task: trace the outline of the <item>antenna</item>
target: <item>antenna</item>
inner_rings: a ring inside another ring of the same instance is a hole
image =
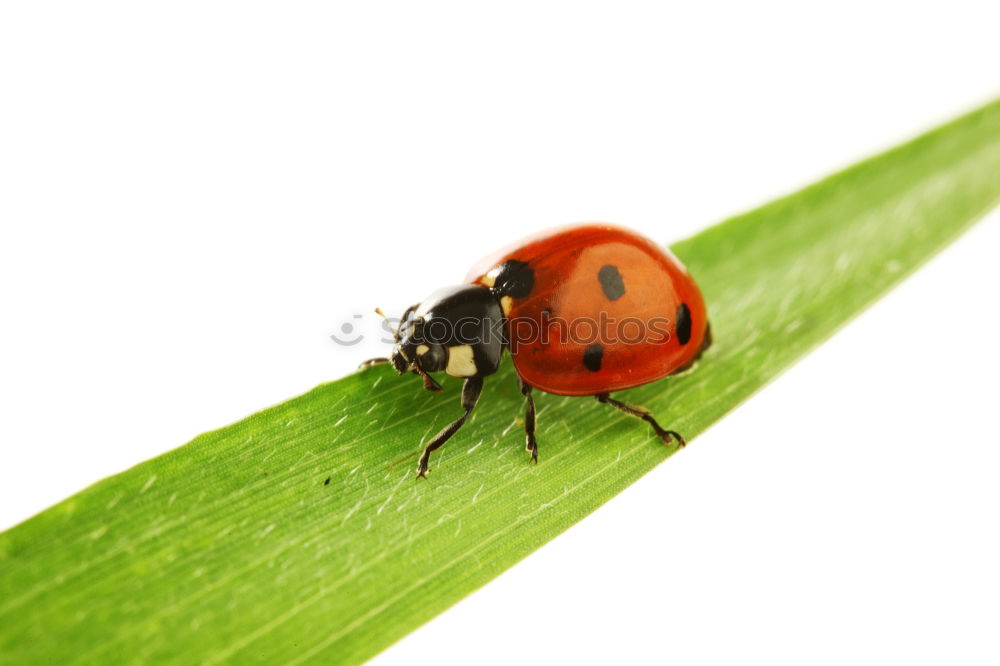
[[[383,318],[389,326],[391,332],[395,341],[399,342],[398,328],[394,330],[389,319],[379,307],[374,308],[374,312]]]

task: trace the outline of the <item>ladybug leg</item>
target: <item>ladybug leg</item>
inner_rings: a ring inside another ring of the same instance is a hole
[[[531,456],[531,461],[537,464],[538,458],[538,449],[535,437],[535,407],[532,392],[532,387],[518,377],[518,383],[522,394],[526,399],[525,426],[525,432],[526,450]]]
[[[464,411],[463,415],[440,431],[426,446],[418,464],[417,477],[426,478],[426,474],[430,471],[428,465],[430,454],[446,442],[449,438],[455,434],[465,422],[476,404],[483,388],[483,377],[474,376],[466,379],[462,389],[461,402]]]
[[[359,364],[358,370],[362,370],[373,366],[391,363],[391,359],[383,357],[379,357],[370,359],[369,359]]]
[[[679,448],[685,447],[686,443],[683,437],[677,432],[663,429],[657,422],[646,408],[639,406],[631,405],[611,398],[609,393],[602,393],[595,396],[598,401],[605,404],[609,404],[621,411],[625,413],[643,420],[650,424],[657,435],[665,444],[670,444],[672,438],[676,441]]]

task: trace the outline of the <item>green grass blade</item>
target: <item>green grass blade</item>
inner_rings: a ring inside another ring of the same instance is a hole
[[[617,417],[591,400],[538,396],[541,464],[528,465],[518,420],[524,408],[509,363],[488,386],[471,422],[432,460],[435,472],[427,483],[412,479],[419,443],[458,414],[458,383],[446,381],[444,397],[423,392],[414,378],[397,379],[388,368],[376,368],[329,384],[228,427],[200,436],[185,446],[99,483],[0,535],[0,661],[13,664],[230,663],[351,663],[369,657],[500,573],[602,504],[671,454],[639,422]],[[702,285],[710,310],[716,343],[693,372],[625,394],[654,410],[662,422],[692,438],[831,333],[963,231],[1000,198],[1000,101],[879,156],[745,215],[727,221],[673,247]]]

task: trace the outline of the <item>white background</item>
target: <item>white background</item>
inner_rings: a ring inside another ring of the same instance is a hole
[[[590,3],[199,3],[4,3],[0,12],[0,528],[11,526],[90,483],[351,370],[359,360],[383,351],[372,345],[337,347],[328,336],[360,312],[359,332],[374,333],[373,305],[397,311],[441,285],[459,281],[477,257],[542,227],[595,218],[625,224],[667,243],[804,184],[1000,95],[996,3]],[[997,296],[1000,216],[994,214],[883,301],[676,456],[578,526],[382,655],[380,664],[561,663],[997,663],[1000,601]]]

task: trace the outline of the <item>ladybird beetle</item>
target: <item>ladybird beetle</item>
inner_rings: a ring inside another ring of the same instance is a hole
[[[371,359],[361,367],[390,362],[400,375],[410,371],[422,377],[425,389],[440,392],[441,387],[429,374],[440,371],[465,379],[461,395],[462,415],[427,442],[417,468],[417,477],[426,477],[430,455],[462,427],[480,397],[485,377],[497,372],[504,350],[510,352],[526,404],[524,424],[526,449],[534,463],[538,457],[532,389],[563,396],[589,396],[648,423],[664,443],[686,444],[679,433],[662,428],[647,409],[612,399],[612,392],[636,387],[688,369],[712,342],[704,301],[696,283],[675,256],[655,243],[627,229],[604,224],[589,224],[554,230],[523,240],[475,264],[464,284],[441,289],[405,311],[394,334],[395,345],[390,358]]]

